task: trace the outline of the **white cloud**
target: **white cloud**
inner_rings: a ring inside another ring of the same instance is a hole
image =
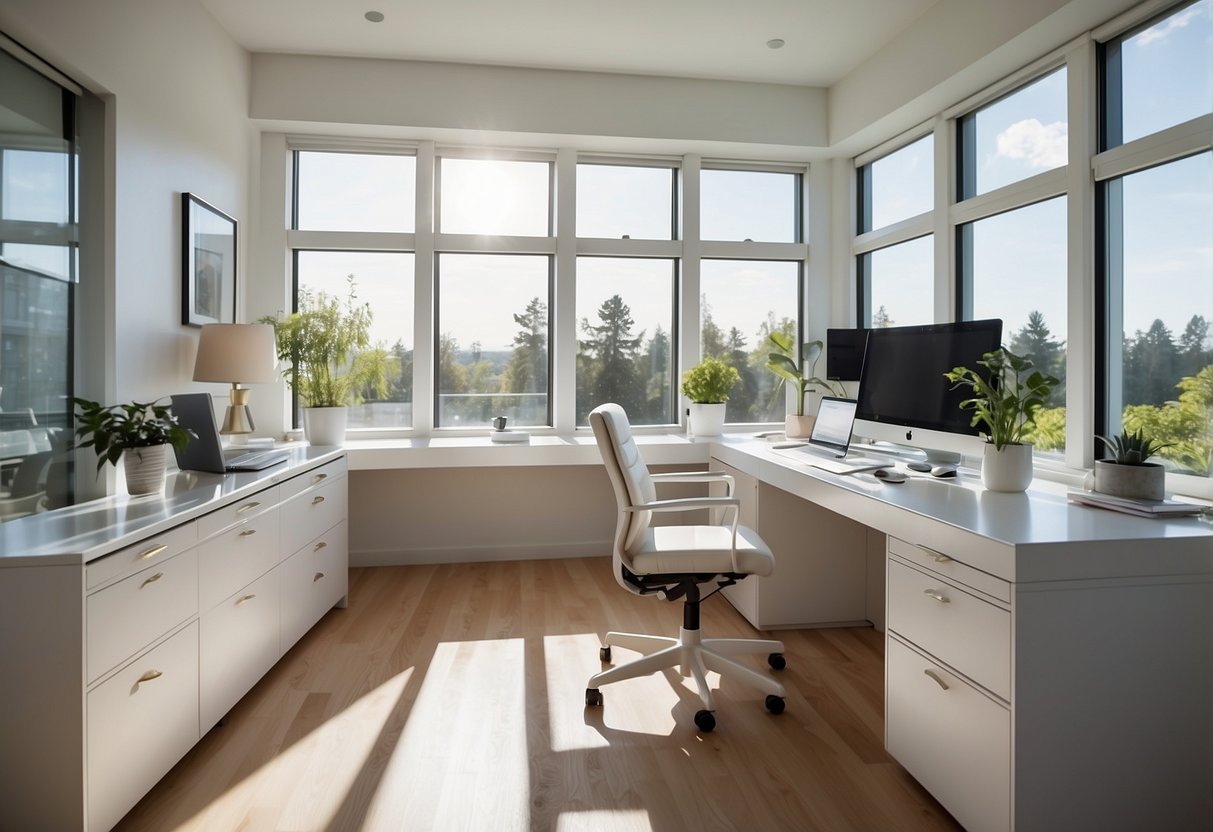
[[[1051,169],[1067,163],[1067,124],[1063,122],[1055,122],[1045,125],[1035,118],[1030,118],[1013,123],[997,136],[997,152],[999,156],[1017,160],[1025,160],[1032,168]]]
[[[1194,6],[1187,11],[1166,20],[1142,32],[1133,39],[1138,45],[1143,47],[1155,42],[1165,40],[1172,32],[1186,27],[1197,15],[1201,10]]]

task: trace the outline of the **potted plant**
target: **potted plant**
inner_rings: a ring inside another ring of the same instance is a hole
[[[195,434],[178,423],[169,405],[136,402],[107,406],[82,398],[73,398],[77,410],[76,447],[93,447],[98,456],[97,471],[101,470],[105,463],[116,464],[122,457],[127,491],[132,495],[155,493],[163,487],[169,445],[181,451]]]
[[[815,375],[816,364],[823,351],[823,343],[819,340],[807,342],[802,347],[801,356],[796,356],[794,339],[785,333],[777,331],[769,334],[768,342],[773,351],[769,353],[765,367],[780,378],[776,391],[786,382],[795,388],[795,413],[785,417],[785,435],[790,438],[809,436],[813,428],[814,416],[804,414],[805,397],[812,385],[817,385],[836,395],[843,395],[843,391],[837,389],[829,382]],[[798,358],[802,358],[801,363],[797,363]],[[807,365],[808,373],[803,372]]]
[[[302,291],[298,311],[279,317],[265,316],[259,321],[275,326],[278,357],[286,364],[283,374],[288,386],[297,393],[304,412],[304,436],[312,445],[340,445],[344,439],[350,404],[356,391],[367,386],[386,396],[385,354],[383,350],[370,348],[370,331],[373,315],[369,304],[356,304],[354,277],[347,277],[349,291],[345,301],[322,292]]]
[[[959,366],[944,374],[956,387],[969,387],[974,394],[960,403],[961,408],[974,410],[971,426],[985,425],[982,432],[986,439],[981,472],[984,487],[990,491],[1019,492],[1025,491],[1033,478],[1031,443],[1026,441],[1033,427],[1036,413],[1043,405],[1051,389],[1059,383],[1058,378],[1033,370],[1030,359],[1016,355],[1005,347],[983,354],[983,359],[977,362],[986,372]]]
[[[1097,435],[1097,439],[1105,445],[1112,455],[1112,459],[1096,460],[1094,472],[1094,489],[1098,492],[1129,498],[1151,500],[1163,500],[1165,496],[1165,468],[1162,464],[1148,462],[1149,457],[1170,446],[1145,437],[1143,429],[1139,428],[1136,432],[1122,431],[1121,435],[1109,438]]]
[[[691,434],[695,436],[716,436],[722,433],[725,416],[725,404],[728,400],[728,393],[741,378],[736,369],[715,358],[707,358],[684,374],[681,387],[682,393],[691,401],[689,425]]]

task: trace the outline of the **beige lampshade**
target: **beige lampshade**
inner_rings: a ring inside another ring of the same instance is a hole
[[[274,382],[278,380],[275,332],[271,324],[209,324],[202,327],[193,376],[193,381],[251,384]]]

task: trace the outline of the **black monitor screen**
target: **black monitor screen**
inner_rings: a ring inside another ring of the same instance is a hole
[[[972,396],[968,387],[955,390],[943,374],[958,365],[978,369],[976,362],[1001,345],[1002,323],[999,319],[918,326],[876,328],[869,331],[860,381],[856,418],[862,420],[973,435],[979,430],[971,425],[972,411],[960,409],[960,401]]]
[[[854,329],[827,329],[826,362],[827,378],[831,380],[855,381],[860,379],[868,329],[862,328]]]

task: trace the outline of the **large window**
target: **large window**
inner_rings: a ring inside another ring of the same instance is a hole
[[[1204,0],[1184,6],[1112,40],[1103,47],[1102,145],[1109,149],[1132,144],[1133,154],[1099,154],[1095,165],[1100,184],[1103,307],[1101,433],[1140,429],[1168,446],[1158,454],[1172,472],[1207,477],[1213,468],[1213,261],[1213,156],[1208,139],[1187,140],[1187,153],[1159,132],[1213,112],[1213,66],[1209,59],[1209,40],[1213,35],[1213,0]]]
[[[913,143],[862,166],[859,171],[859,198],[860,214],[859,229],[861,233],[875,230],[933,210],[934,204],[934,134],[928,134]]]
[[[862,299],[867,313],[861,325],[869,327],[884,327],[933,323],[934,262],[933,237],[929,235],[860,255],[859,266]]]
[[[72,429],[73,303],[78,275],[76,96],[0,50],[0,151],[0,521],[68,504],[74,499],[71,459]]]
[[[444,157],[439,161],[439,231],[451,234],[548,236],[551,232],[551,187],[552,167],[551,162]]]
[[[395,155],[302,151],[296,154],[297,173],[296,228],[306,230],[372,232],[413,232],[414,226],[415,157],[407,155]]]
[[[577,237],[671,240],[674,236],[674,197],[676,181],[674,169],[667,167],[650,167],[587,163],[577,165],[577,202],[576,225]]]
[[[700,211],[701,237],[706,240],[781,242],[799,242],[801,238],[801,178],[798,174],[760,171],[704,169],[700,178],[701,207]]]

